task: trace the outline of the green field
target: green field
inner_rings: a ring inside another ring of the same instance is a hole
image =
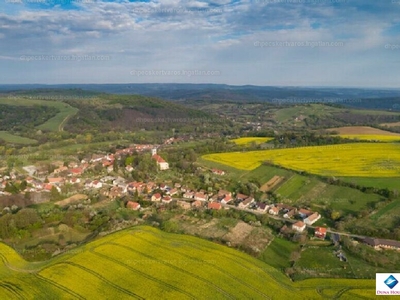
[[[385,269],[378,267],[376,267],[347,253],[344,253],[347,259],[347,262],[342,261],[336,256],[335,251],[336,249],[332,246],[322,246],[318,247],[310,246],[306,246],[301,253],[300,259],[295,263],[294,268],[296,271],[295,279],[300,279],[320,277],[337,277],[344,278],[342,277],[357,278],[370,278],[375,276],[375,273],[380,273],[389,272],[389,268]],[[395,272],[393,268],[390,271]]]
[[[30,138],[23,137],[16,135],[14,135],[5,131],[0,131],[0,139],[3,140],[8,143],[20,144],[27,145],[33,144],[37,143],[37,141],[33,139],[28,139]]]
[[[0,268],[0,295],[1,299],[128,299],[290,299],[324,299],[328,295],[342,299],[375,299],[375,280],[314,279],[293,283],[278,270],[263,262],[233,249],[193,237],[165,233],[150,227],[137,227],[107,236],[44,263],[37,264],[24,262],[9,246],[0,243],[0,257],[2,261]]]
[[[342,180],[349,183],[354,183],[362,186],[380,188],[387,188],[392,190],[396,189],[399,190],[399,187],[400,177],[385,178],[371,177],[338,177]]]
[[[266,249],[259,257],[261,260],[278,269],[284,269],[290,267],[290,256],[293,251],[299,247],[299,245],[288,240],[276,237]]]
[[[66,121],[72,116],[78,112],[78,109],[73,107],[68,104],[61,101],[53,101],[33,99],[26,98],[20,97],[13,97],[11,98],[5,97],[0,98],[0,103],[5,104],[19,106],[26,106],[41,105],[54,107],[58,109],[59,113],[55,116],[39,126],[38,125],[38,129],[44,130],[57,131],[62,131]]]
[[[382,198],[376,194],[367,194],[352,188],[327,184],[314,177],[309,177],[295,174],[277,188],[275,192],[284,198],[284,202],[288,202],[298,204],[306,202],[317,210],[321,210],[321,207],[326,207],[346,213],[356,214],[360,211],[367,208],[372,203],[378,203]]]

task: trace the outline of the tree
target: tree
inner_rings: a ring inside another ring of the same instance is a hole
[[[338,211],[332,210],[334,211],[332,211],[330,216],[332,220],[336,221],[337,220],[341,217],[341,213]]]
[[[53,186],[50,191],[50,199],[51,201],[55,201],[60,200],[61,196],[59,192],[55,186]]]

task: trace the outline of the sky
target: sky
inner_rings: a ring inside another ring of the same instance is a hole
[[[0,0],[0,84],[135,83],[220,83],[237,85],[290,86],[320,86],[400,88],[400,0],[215,0],[211,1],[189,0],[102,1],[98,0]]]

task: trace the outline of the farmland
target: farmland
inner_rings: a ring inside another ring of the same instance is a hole
[[[339,136],[343,138],[355,139],[359,140],[380,141],[390,142],[391,141],[400,141],[400,134],[382,130],[366,126],[350,126],[346,127],[334,128],[328,130],[338,132]]]
[[[16,135],[14,135],[5,131],[0,131],[0,140],[3,140],[8,143],[19,144],[27,145],[32,144],[36,144],[37,142],[36,140]]]
[[[62,131],[66,120],[77,113],[78,109],[75,108],[61,101],[49,101],[45,100],[31,99],[23,97],[18,97],[15,96],[11,97],[6,97],[0,98],[0,103],[5,104],[17,106],[25,106],[42,105],[54,107],[60,111],[56,115],[48,120],[44,123],[39,126],[38,125],[38,129],[44,130],[55,131]]]
[[[273,138],[263,137],[241,137],[243,138],[239,138],[231,140],[233,142],[238,145],[247,145],[252,143],[259,144],[268,142],[272,140],[273,140]]]
[[[378,177],[400,177],[400,144],[382,143],[354,143],[342,145],[332,145],[270,150],[243,152],[235,152],[211,154],[203,156],[204,159],[225,164],[243,170],[253,170],[265,162],[291,169],[326,176]]]
[[[38,299],[61,298],[75,298],[79,299],[99,297],[106,298],[167,299],[173,298],[186,299],[233,299],[237,298],[248,299],[280,299],[284,298],[303,299],[323,299],[325,295],[329,294],[338,298],[373,299],[375,284],[373,280],[315,279],[292,283],[278,270],[261,261],[233,249],[193,237],[165,233],[150,227],[138,227],[122,231],[105,237],[40,264],[24,262],[10,247],[0,244],[0,251],[2,262],[0,269],[0,295],[1,299],[16,298],[33,298]]]

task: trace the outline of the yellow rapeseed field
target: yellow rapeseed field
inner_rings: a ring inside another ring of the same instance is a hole
[[[78,248],[73,252],[56,257],[44,263],[38,264],[25,262],[10,248],[0,243],[0,299],[294,299],[324,299],[327,294],[336,299],[358,299],[375,299],[375,280],[316,279],[293,283],[280,271],[257,259],[237,250],[194,237],[176,234],[169,234],[151,227],[139,226],[112,234]]]
[[[256,168],[266,161],[284,167],[300,171],[305,171],[310,173],[328,176],[380,177],[396,177],[400,176],[400,144],[392,143],[349,143],[351,144],[331,145],[269,150],[242,152],[219,153],[206,155],[202,158],[212,161],[228,165],[235,168],[245,170],[252,170]]]
[[[232,141],[238,145],[247,145],[253,142],[254,142],[257,144],[259,144],[267,142],[272,140],[275,138],[269,137],[244,137],[240,138],[230,140]]]

